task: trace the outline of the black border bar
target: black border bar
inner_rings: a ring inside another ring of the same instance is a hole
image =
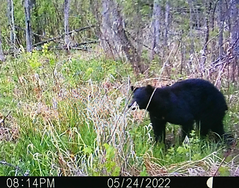
[[[233,188],[239,188],[239,177],[155,177],[94,177],[59,177],[60,176],[54,177],[50,176],[48,177],[22,176],[11,176],[9,177],[5,176],[0,178],[0,188],[78,188],[82,187],[87,188],[91,188],[95,187],[100,188],[220,188],[224,188],[228,187]]]

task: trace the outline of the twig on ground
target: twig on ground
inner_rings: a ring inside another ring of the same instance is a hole
[[[5,161],[0,161],[0,164],[7,166],[8,166],[12,167],[16,169],[15,173],[15,177],[16,175],[17,177],[19,170],[23,176],[28,176],[29,174],[29,170],[28,170],[25,172],[19,167]]]

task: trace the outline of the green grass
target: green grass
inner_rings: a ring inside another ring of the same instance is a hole
[[[81,53],[73,53],[68,57],[64,55],[54,54],[43,48],[43,52],[37,52],[22,54],[16,59],[11,59],[1,64],[0,85],[0,112],[4,117],[10,112],[4,123],[0,128],[0,148],[1,152],[0,161],[0,175],[22,175],[27,172],[33,176],[63,175],[67,176],[76,175],[174,175],[180,174],[185,175],[212,175],[216,168],[220,175],[229,175],[236,170],[230,164],[238,165],[235,161],[236,155],[231,155],[221,164],[224,157],[224,146],[205,140],[200,140],[194,131],[189,144],[184,145],[174,144],[174,139],[168,138],[171,144],[166,151],[162,145],[154,143],[152,129],[148,116],[141,111],[130,111],[125,108],[130,97],[129,86],[129,76],[132,82],[147,79],[142,76],[136,78],[128,64]],[[233,131],[239,119],[238,114],[238,102],[236,89],[231,86],[227,94],[227,99],[230,104],[230,108],[225,119],[226,131]],[[177,137],[179,126],[167,125],[167,135],[173,135]],[[160,71],[160,66],[157,71],[154,66],[149,71],[155,77],[159,76],[155,73]],[[177,79],[183,75],[175,75],[173,79]]]

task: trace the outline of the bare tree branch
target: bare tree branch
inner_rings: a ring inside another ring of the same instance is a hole
[[[33,45],[34,47],[40,45],[53,41],[63,38],[65,35],[69,35],[75,32],[79,32],[85,30],[95,27],[95,25],[90,25],[92,26],[88,26],[81,28],[73,30],[67,33],[63,33],[62,35],[56,37],[43,41],[40,42]]]

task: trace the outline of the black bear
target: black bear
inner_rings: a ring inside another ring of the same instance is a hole
[[[181,142],[192,129],[195,121],[197,126],[200,130],[200,134],[202,137],[206,136],[209,131],[210,130],[217,133],[220,137],[224,135],[223,120],[225,112],[228,108],[225,100],[223,95],[214,85],[209,82],[205,80],[199,79],[190,79],[186,80],[177,82],[171,86],[164,87],[160,88],[155,88],[148,84],[146,87],[140,87],[136,88],[131,85],[131,89],[133,92],[133,97],[132,102],[128,105],[129,109],[135,101],[137,103],[140,109],[146,109],[149,113],[150,118],[154,132],[156,142],[165,142],[165,126],[167,122],[175,124],[181,125],[182,129]]]

